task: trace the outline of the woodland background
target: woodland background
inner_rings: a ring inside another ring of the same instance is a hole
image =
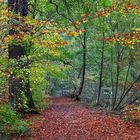
[[[140,119],[140,34],[140,2],[137,0],[80,0],[15,0],[4,1],[0,0],[0,5],[0,88],[0,132],[5,134],[5,129],[9,134],[14,132],[21,133],[24,131],[28,131],[28,123],[21,121],[19,116],[16,112],[25,114],[28,113],[39,113],[39,109],[47,108],[47,102],[44,100],[46,96],[67,96],[80,101],[93,107],[99,108],[120,114],[126,114],[126,120],[134,120],[139,123]],[[17,126],[16,128],[12,126]]]

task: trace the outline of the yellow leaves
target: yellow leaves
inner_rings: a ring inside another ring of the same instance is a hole
[[[136,29],[133,30],[135,31],[140,31],[140,28],[136,28]]]
[[[78,26],[82,23],[80,21],[76,21],[72,23],[72,25],[77,26]]]
[[[58,23],[53,21],[44,20],[34,19],[30,16],[22,17],[18,14],[19,15],[12,13],[8,12],[8,9],[3,9],[5,10],[0,11],[0,15],[2,14],[6,15],[0,17],[0,20],[11,19],[11,23],[12,24],[8,25],[8,22],[5,23],[9,26],[7,28],[9,31],[9,28],[14,30],[13,33],[13,35],[9,35],[3,38],[3,48],[7,48],[8,44],[12,43],[15,44],[19,44],[30,43],[34,44],[35,47],[41,47],[44,49],[46,48],[47,51],[50,50],[49,53],[54,56],[60,56],[60,51],[57,51],[62,47],[64,47],[69,43],[64,40],[62,35],[65,35],[75,37],[76,37],[84,31],[80,30],[75,30],[75,29],[70,27],[70,30],[62,27],[63,28],[57,28]],[[83,18],[83,22],[87,22],[88,20],[87,15],[84,15]],[[73,22],[77,26],[79,26],[81,24],[81,20]]]
[[[51,32],[48,30],[44,30],[43,29],[42,34],[47,34]]]
[[[22,32],[17,33],[19,34],[8,35],[4,38],[4,42],[6,42],[9,43],[7,42],[11,43],[15,41],[18,42],[18,41],[22,41],[28,39],[29,39],[29,37],[26,33],[21,31]]]
[[[77,32],[68,31],[66,35],[68,36],[72,36],[76,37],[80,34]]]
[[[62,54],[58,51],[56,50],[50,50],[49,53],[50,54],[53,56],[58,57]]]
[[[140,120],[140,106],[137,106],[133,104],[129,105],[124,108],[124,117],[126,118],[128,117],[132,120],[136,120],[134,121],[139,120]]]
[[[25,22],[29,25],[31,25],[35,27],[33,28],[38,27],[45,26],[47,26],[45,25],[50,23],[46,20],[33,19],[31,16],[28,16],[24,18]]]
[[[30,16],[26,16],[24,19],[26,22],[27,23],[33,20],[34,19]]]
[[[6,49],[8,46],[7,47],[4,43],[4,45],[2,45],[2,49]]]
[[[104,14],[105,17],[107,17],[111,14],[109,13]]]
[[[10,38],[9,39],[10,36],[8,34],[8,36],[4,38],[4,42],[8,42]]]
[[[132,45],[127,46],[132,49],[134,49],[134,46]]]
[[[1,45],[6,46],[6,44],[7,44],[14,39],[14,36],[8,35],[3,39],[3,44]],[[4,46],[4,48],[5,48],[5,47]]]
[[[36,29],[35,31],[34,29],[30,32],[35,33],[36,33]]]
[[[6,8],[0,10],[0,15],[2,15],[4,17],[8,17],[9,15],[8,9]]]
[[[140,7],[136,13],[139,17],[140,15]]]
[[[55,32],[54,35],[56,36],[60,36],[58,32]]]
[[[7,17],[5,16],[0,16],[0,21],[3,21],[7,19]]]
[[[40,47],[53,48],[57,48],[55,47],[59,48],[57,47],[63,47],[67,45],[69,43],[65,42],[67,41],[61,40],[54,42],[56,41],[42,40],[38,41],[40,40],[36,41],[38,40],[34,41],[35,44]]]
[[[74,33],[73,31],[73,36],[75,37],[79,36],[80,32],[79,31],[75,31]]]
[[[80,35],[83,31],[84,30],[76,30],[74,31],[67,31],[66,34],[67,36],[71,36],[76,37]]]

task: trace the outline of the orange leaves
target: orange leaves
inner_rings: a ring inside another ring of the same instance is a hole
[[[140,7],[137,7],[136,15],[137,14],[139,17],[140,15]]]
[[[71,25],[75,27],[78,27],[83,24],[88,22],[89,20],[90,14],[86,13],[82,14],[80,18],[77,20],[73,22],[72,23]]]
[[[32,125],[30,134],[30,138],[36,140],[42,139],[47,140],[59,139],[72,140],[93,140],[91,139],[100,140],[130,140],[128,139],[135,140],[139,140],[140,128],[136,127],[133,123],[128,123],[124,122],[121,118],[113,115],[108,115],[107,116],[105,112],[98,111],[81,106],[79,103],[75,102],[68,98],[60,97],[49,97],[51,98],[46,99],[51,101],[49,110],[45,110],[39,115],[30,116],[30,120],[32,120]],[[21,138],[21,139],[25,140],[29,138],[29,136],[25,136],[27,137]]]
[[[66,46],[68,43],[63,39],[61,34],[71,34],[71,36],[75,36],[75,37],[79,35],[80,31],[74,30],[69,31],[63,28],[56,28],[57,22],[45,20],[34,19],[30,16],[24,17],[22,17],[19,15],[12,13],[9,12],[8,9],[3,9],[1,10],[0,11],[0,16],[1,14],[0,20],[5,20],[5,19],[7,20],[3,26],[1,27],[0,27],[2,31],[0,34],[4,35],[3,31],[12,29],[12,35],[5,35],[2,40],[2,48],[7,48],[9,43],[16,44],[22,44],[26,43],[27,44],[32,43],[37,46],[40,47],[45,47],[49,48],[62,47]],[[4,29],[2,28],[5,27],[7,30]],[[5,16],[3,16],[4,13]],[[4,23],[3,21],[1,22]],[[8,22],[9,21],[11,22]],[[8,24],[9,23],[11,24]]]
[[[88,22],[89,18],[90,15],[88,13],[84,13],[86,14],[83,14],[81,18],[81,22],[85,23]]]
[[[68,44],[67,42],[62,40],[63,41],[55,42],[56,45],[65,46]]]
[[[124,117],[127,119],[129,119],[133,121],[140,121],[140,107],[139,106],[135,106],[134,104],[130,105],[129,105],[125,107],[124,112]]]
[[[140,42],[140,30],[138,29],[133,30],[132,32],[128,33],[115,34],[111,37],[105,38],[103,39],[109,42],[117,42],[123,45],[124,46],[128,46],[130,48],[134,48],[135,43],[136,44],[139,44]]]
[[[135,1],[131,0],[127,1],[127,0],[125,2],[123,1],[114,0],[112,3],[112,6],[111,7],[107,7],[100,10],[96,13],[94,13],[96,14],[92,17],[95,18],[102,16],[108,17],[112,12],[120,12],[121,14],[136,13],[138,15],[140,15],[140,11],[139,9],[140,9],[139,5],[137,5]]]
[[[110,8],[104,8],[104,9],[99,11],[96,13],[94,13],[96,14],[92,17],[95,18],[102,16],[106,16],[105,17],[109,16],[112,11]]]
[[[66,34],[68,36],[72,36],[76,37],[79,36],[80,32],[80,30],[76,30],[78,31],[67,31]]]

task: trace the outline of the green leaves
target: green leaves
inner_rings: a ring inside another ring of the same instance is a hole
[[[111,5],[111,0],[104,0],[105,2],[105,6],[110,7]]]
[[[112,0],[99,0],[99,4],[100,3],[106,7],[110,7],[111,5]]]
[[[0,133],[7,133],[5,134],[13,133],[17,133],[22,134],[27,132],[28,130],[29,132],[29,128],[27,123],[23,121],[21,121],[19,115],[9,106],[4,105],[0,105]]]

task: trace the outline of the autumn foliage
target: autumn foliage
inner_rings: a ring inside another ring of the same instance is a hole
[[[138,124],[140,124],[140,107],[133,104],[126,106],[124,110],[124,117],[126,120],[130,120],[136,122]]]
[[[28,140],[29,137],[35,140],[43,139],[48,140],[57,139],[78,140],[113,140],[115,139],[126,140],[130,139],[131,140],[139,139],[140,132],[140,128],[136,127],[133,123],[128,123],[124,121],[117,116],[109,115],[108,116],[105,112],[92,110],[84,107],[78,103],[75,102],[70,99],[62,97],[57,97],[53,98],[49,98],[47,99],[50,103],[50,107],[48,111],[44,111],[40,114],[42,115],[27,116],[26,119],[32,121],[31,133],[27,136],[23,137],[15,137],[24,140]]]
[[[136,124],[140,124],[140,105],[138,101],[140,98],[139,92],[140,88],[140,73],[139,69],[140,47],[140,30],[139,26],[140,10],[140,2],[137,0],[99,0],[93,1],[87,0],[81,1],[77,0],[71,1],[62,0],[58,1],[26,1],[26,8],[28,15],[22,16],[18,2],[22,0],[15,0],[17,5],[17,12],[13,7],[13,2],[11,7],[7,7],[7,2],[0,0],[0,89],[0,102],[2,107],[9,101],[8,94],[10,85],[7,84],[12,75],[14,81],[18,81],[13,87],[18,83],[24,84],[20,86],[23,90],[19,89],[19,93],[16,99],[20,100],[25,108],[24,113],[28,113],[28,105],[26,93],[31,93],[29,99],[32,95],[37,111],[41,113],[38,115],[26,115],[23,117],[25,121],[32,121],[31,130],[27,136],[14,136],[10,139],[19,139],[28,140],[30,138],[34,140],[42,139],[47,140],[121,140],[140,140],[140,129]],[[60,96],[65,89],[67,91],[79,100],[84,97],[91,101],[91,106],[100,107],[105,110],[96,110],[84,107],[79,103],[63,97],[53,97],[46,100],[44,98],[47,94]],[[7,105],[0,118],[4,127],[5,132],[8,124],[13,125],[6,113]],[[15,123],[12,127],[8,125],[11,133],[15,133],[13,128],[20,125]],[[20,49],[21,55],[9,56]],[[9,111],[16,117],[16,112],[11,112],[11,108],[8,107]],[[120,113],[124,118],[115,115],[112,113]],[[26,82],[28,82],[28,92],[25,88]],[[48,102],[50,105],[47,111],[45,108]],[[12,90],[11,95],[15,97]],[[7,121],[3,119],[7,117]],[[19,117],[16,121],[20,121]],[[111,113],[106,111],[108,109]],[[23,130],[19,128],[18,131]],[[25,48],[23,50],[19,48]],[[129,120],[130,122],[124,121]]]

